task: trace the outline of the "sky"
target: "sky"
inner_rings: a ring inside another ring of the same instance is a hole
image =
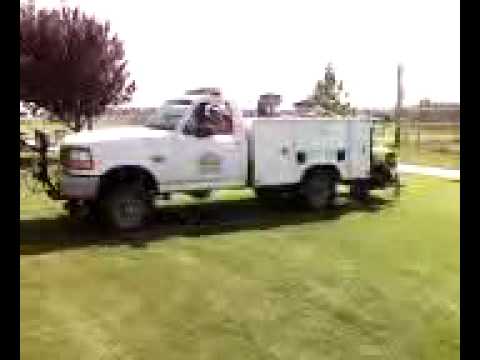
[[[329,61],[333,64],[337,78],[344,81],[344,88],[350,93],[350,102],[356,107],[392,107],[396,100],[396,68],[400,62],[404,68],[404,105],[417,104],[421,98],[429,98],[433,101],[460,102],[460,0],[378,0],[310,0],[273,1],[267,0],[161,0],[63,0],[66,5],[77,5],[88,14],[93,14],[100,20],[109,20],[113,31],[123,40],[131,76],[136,82],[138,88],[131,101],[131,106],[159,106],[164,100],[183,94],[185,90],[202,86],[219,87],[242,108],[255,108],[259,94],[273,92],[283,96],[282,108],[290,108],[293,102],[301,100],[312,93],[316,80],[323,78],[325,67]],[[36,0],[36,7],[57,7],[63,2],[59,0]]]

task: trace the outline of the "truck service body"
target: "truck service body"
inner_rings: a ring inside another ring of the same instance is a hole
[[[385,151],[380,155],[374,153],[373,140],[374,123],[369,119],[347,118],[341,119],[281,118],[243,118],[235,105],[220,94],[197,94],[169,100],[141,126],[132,126],[79,132],[65,137],[60,147],[60,157],[62,172],[58,198],[68,200],[70,204],[89,204],[107,217],[114,227],[127,230],[139,227],[145,220],[152,199],[155,195],[176,192],[193,192],[248,187],[254,188],[259,196],[267,193],[271,195],[288,190],[306,198],[308,204],[315,209],[323,208],[335,195],[334,186],[340,183],[350,184],[365,191],[374,186],[384,186],[396,178],[396,162],[393,155],[388,153],[389,161],[385,161]],[[373,182],[373,177],[381,173],[382,181]],[[204,125],[209,121],[218,125],[208,127]],[[374,174],[378,167],[382,170]]]

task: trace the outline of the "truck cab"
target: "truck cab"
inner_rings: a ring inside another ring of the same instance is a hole
[[[153,131],[166,129],[172,132],[169,144],[151,141],[152,156],[158,160],[152,164],[154,172],[161,184],[162,191],[168,192],[175,191],[240,187],[245,186],[247,174],[247,154],[248,150],[245,131],[240,113],[235,105],[221,96],[199,96],[192,99],[169,100],[155,115],[146,120],[145,126]],[[172,118],[172,114],[177,114],[176,122],[165,127],[165,119]],[[190,102],[187,107],[183,108],[186,102]]]

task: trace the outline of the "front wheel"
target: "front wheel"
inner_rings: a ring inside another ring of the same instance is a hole
[[[153,211],[153,204],[152,200],[146,191],[141,186],[131,185],[118,185],[106,195],[101,204],[102,214],[105,221],[108,226],[121,231],[127,231],[140,229],[144,225],[151,215]]]
[[[309,208],[313,210],[322,210],[333,204],[336,194],[336,184],[334,176],[330,173],[326,171],[318,171],[309,175],[305,180],[301,188],[301,192]]]

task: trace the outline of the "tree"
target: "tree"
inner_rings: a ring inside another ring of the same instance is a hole
[[[86,120],[91,130],[93,116],[101,114],[109,104],[118,104],[128,101],[135,90],[135,81],[127,83],[130,74],[126,71],[127,63],[124,59],[123,44],[116,35],[110,36],[110,22],[102,24],[83,13],[77,8],[73,9],[65,7],[59,10],[36,10],[31,6],[26,5],[20,7],[20,100],[34,104],[47,110],[57,116],[75,131],[79,131]]]
[[[348,93],[344,92],[344,88],[343,81],[337,81],[333,67],[330,62],[325,69],[324,79],[317,81],[312,96],[309,98],[315,111],[319,112],[323,115],[331,115],[333,114],[346,115],[352,112],[349,102],[342,103],[342,93],[345,100],[348,96]]]

